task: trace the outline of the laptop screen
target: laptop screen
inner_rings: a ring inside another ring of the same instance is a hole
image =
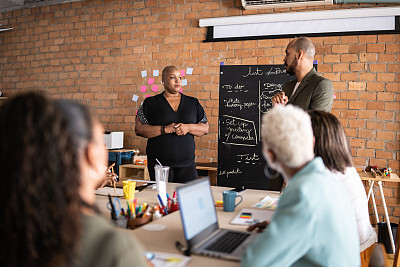
[[[183,186],[177,189],[178,196],[182,221],[186,239],[189,240],[191,239],[213,224],[217,223],[217,217],[214,205],[210,184],[208,179],[201,179]]]

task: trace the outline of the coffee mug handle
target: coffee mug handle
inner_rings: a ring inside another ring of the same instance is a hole
[[[235,197],[240,197],[240,201],[236,204],[235,205],[235,209],[243,200],[243,199],[242,195],[237,194],[237,196]],[[235,198],[235,199],[236,199],[237,198]]]

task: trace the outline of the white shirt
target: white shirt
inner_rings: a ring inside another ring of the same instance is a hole
[[[300,82],[297,82],[290,97],[294,97],[293,96],[295,93],[300,84]]]
[[[377,242],[377,237],[376,233],[372,227],[369,218],[368,203],[366,193],[360,177],[354,167],[347,167],[345,173],[343,174],[339,172],[333,172],[333,175],[337,181],[338,181],[344,186],[353,205],[355,212],[357,223],[360,241],[360,252],[361,252],[376,242]]]

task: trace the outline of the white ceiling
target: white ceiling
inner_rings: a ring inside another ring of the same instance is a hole
[[[17,10],[19,9],[30,8],[40,6],[46,6],[56,4],[65,3],[69,2],[82,1],[83,0],[0,0],[0,13]]]

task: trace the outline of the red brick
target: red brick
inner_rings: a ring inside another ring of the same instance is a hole
[[[385,159],[393,159],[393,155],[394,153],[387,151],[377,150],[376,153],[376,158]]]
[[[367,44],[367,52],[370,53],[374,52],[381,53],[385,52],[385,44]]]
[[[375,151],[372,149],[357,148],[357,156],[360,157],[375,157]]]
[[[365,91],[366,87],[366,83],[358,82],[349,82],[349,90],[352,90]]]
[[[349,109],[365,109],[366,107],[366,102],[364,101],[349,101]]]

